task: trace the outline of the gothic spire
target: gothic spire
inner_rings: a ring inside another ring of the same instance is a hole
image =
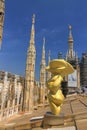
[[[34,103],[33,96],[34,98],[34,94],[33,91],[34,93],[34,88],[35,74],[35,67],[36,55],[35,42],[34,37],[35,39],[35,31],[34,27],[35,21],[35,15],[33,15],[32,18],[32,22],[31,33],[30,40],[30,44],[28,48],[27,54],[26,69],[25,85],[26,89],[25,94],[25,110],[30,111],[34,110],[33,109]]]
[[[43,43],[42,56],[42,61],[41,62],[42,64],[45,63],[45,36],[43,39]]]
[[[69,31],[68,44],[68,51],[69,57],[72,57],[70,58],[74,57],[73,42],[72,31],[72,27],[73,26],[69,25]]]
[[[4,19],[5,7],[5,1],[4,0],[0,0],[0,49],[1,47],[2,41],[3,31]]]
[[[69,25],[69,36],[68,40],[69,42],[73,42],[72,31],[72,27],[73,26]]]
[[[45,36],[43,39],[43,50],[45,50]]]
[[[33,14],[32,19],[32,24],[35,24],[35,14]]]
[[[48,65],[50,61],[50,51],[49,49],[48,56]]]
[[[35,40],[34,41],[35,37],[35,30],[34,26],[35,22],[35,14],[33,14],[32,19],[32,25],[31,32],[30,43],[31,45],[34,44]]]
[[[51,77],[51,73],[49,72],[47,72],[47,82]],[[50,51],[49,49],[48,56],[48,66],[49,64],[51,59],[50,56]]]
[[[43,44],[42,53],[42,57],[40,67],[40,103],[44,103],[45,97],[45,91],[46,77],[46,68],[45,70],[46,66],[45,55],[45,38],[43,38]]]

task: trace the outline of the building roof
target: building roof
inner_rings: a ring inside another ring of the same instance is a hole
[[[64,104],[63,104],[61,113],[63,113],[64,117],[63,116],[64,122],[61,124],[59,124],[55,126],[50,126],[54,129],[55,128],[66,128],[66,127],[68,128],[73,126],[73,130],[75,129],[80,130],[86,130],[87,128],[87,95],[81,94],[83,95],[72,94],[74,95],[68,95],[68,96],[65,100]],[[3,120],[0,124],[0,128],[7,128],[7,127],[10,128],[10,127],[12,128],[16,128],[16,130],[24,130],[25,127],[26,129],[27,130],[31,127],[35,127],[31,129],[33,130],[37,130],[35,129],[38,128],[38,130],[43,130],[42,126],[41,128],[42,120],[37,120],[30,122],[30,119],[33,117],[38,117],[43,116],[48,110],[50,113],[50,109],[48,105],[46,103],[44,107],[37,107],[39,108],[32,113],[33,114],[27,113],[19,113],[19,114],[9,118],[8,120],[4,121]],[[48,128],[43,129],[46,130],[48,130]],[[5,129],[1,129],[3,130]]]

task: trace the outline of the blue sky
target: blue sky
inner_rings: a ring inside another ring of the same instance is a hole
[[[69,31],[68,29],[68,25],[72,25],[73,30],[72,30],[74,42],[74,49],[78,54],[80,58],[83,52],[87,52],[87,0],[36,0],[5,0],[5,11],[4,28],[3,35],[2,48],[0,51],[0,70],[2,70],[16,74],[25,76],[25,72],[26,62],[27,49],[29,45],[31,26],[31,20],[33,13],[36,15],[35,22],[36,20],[35,27],[35,33],[36,31],[35,40],[35,44],[37,53],[36,66],[36,79],[40,78],[39,77],[39,68],[41,59],[43,39],[44,36],[46,39],[46,61],[49,49],[51,52],[51,59],[57,58],[58,57],[58,53],[60,50],[63,54],[63,56],[65,56],[68,48],[68,35]]]

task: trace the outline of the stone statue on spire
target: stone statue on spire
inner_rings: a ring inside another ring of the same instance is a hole
[[[33,14],[32,19],[32,24],[36,23],[35,22],[35,14]]]

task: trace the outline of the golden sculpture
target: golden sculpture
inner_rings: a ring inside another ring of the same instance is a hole
[[[51,61],[50,60],[49,66],[46,67],[46,70],[52,73],[52,77],[48,80],[47,84],[47,88],[50,90],[48,96],[50,106],[51,110],[54,115],[58,115],[60,113],[61,107],[63,103],[64,99],[64,94],[63,96],[62,92],[60,88],[61,87],[61,83],[63,80],[64,76],[65,76],[73,72],[74,72],[74,70],[71,64],[70,64],[66,61],[62,59],[55,59]]]

